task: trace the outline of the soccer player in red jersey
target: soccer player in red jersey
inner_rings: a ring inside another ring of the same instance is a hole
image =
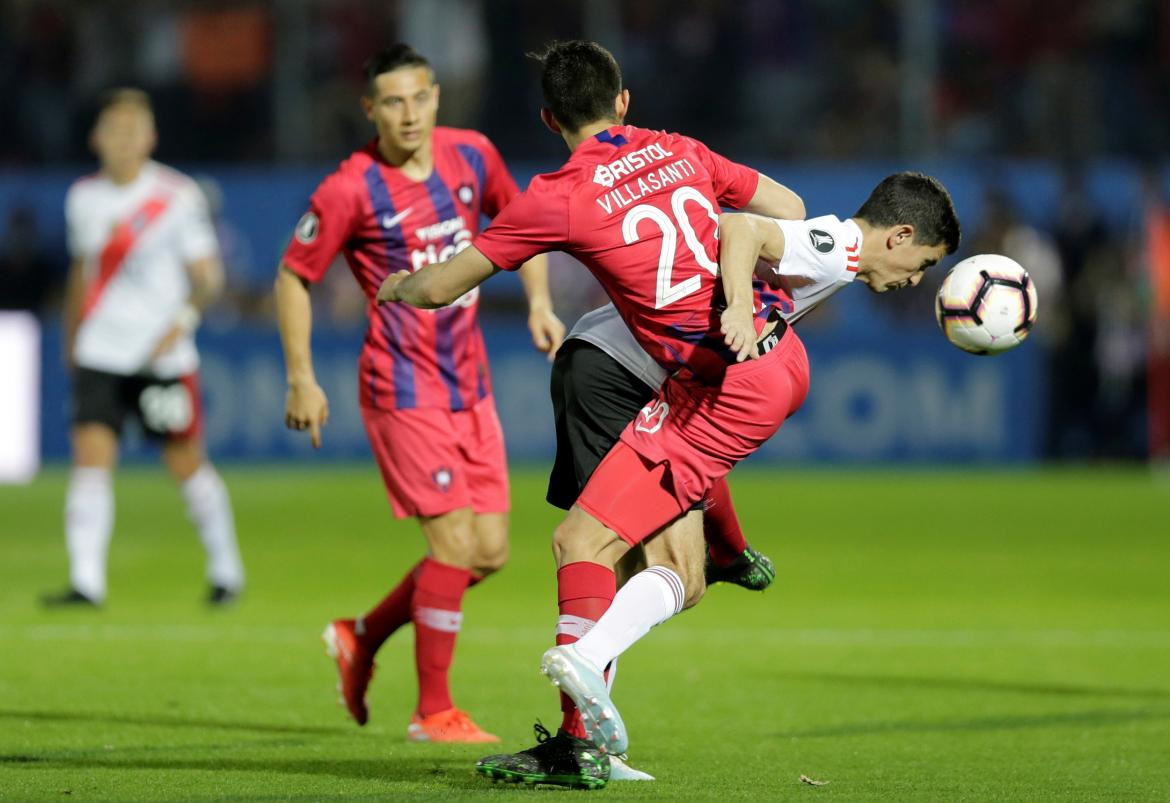
[[[404,44],[376,54],[366,65],[367,91],[361,103],[379,136],[344,162],[316,189],[281,262],[276,285],[278,316],[288,373],[287,426],[308,431],[316,447],[328,417],[327,398],[314,378],[310,349],[309,284],[322,278],[339,250],[368,298],[369,326],[359,363],[359,405],[395,516],[417,518],[427,542],[427,553],[390,593],[362,618],[334,620],[323,634],[329,651],[337,660],[343,701],[358,724],[367,722],[366,690],[379,646],[404,623],[414,623],[419,701],[408,728],[408,738],[418,741],[497,742],[452,703],[447,673],[462,620],[461,599],[466,589],[503,565],[507,555],[508,486],[503,438],[492,397],[484,343],[476,317],[478,290],[473,288],[430,312],[374,304],[375,291],[388,275],[441,263],[469,247],[479,230],[481,215],[497,216],[519,191],[492,143],[480,133],[435,126],[440,88],[426,59]],[[534,257],[520,272],[529,301],[529,324],[537,348],[554,353],[565,333],[549,302],[545,258]]]
[[[471,246],[440,268],[389,276],[379,292],[380,301],[402,301],[423,308],[439,307],[503,269],[513,269],[535,254],[561,249],[580,259],[600,281],[641,346],[673,376],[599,466],[554,537],[560,609],[558,644],[569,644],[606,610],[615,592],[614,563],[633,545],[644,543],[648,561],[658,569],[666,593],[677,593],[679,607],[685,604],[686,575],[704,567],[673,564],[664,538],[647,539],[670,525],[701,539],[701,513],[692,509],[730,468],[764,442],[802,401],[807,389],[807,364],[800,341],[772,311],[753,297],[750,278],[718,289],[717,222],[722,204],[781,218],[792,208],[792,192],[755,171],[722,158],[692,138],[621,125],[630,100],[613,57],[596,43],[572,42],[553,45],[543,59],[544,123],[563,138],[574,153],[559,171],[536,178]],[[567,754],[582,749],[584,731],[571,704],[559,735]],[[605,716],[613,723],[602,747],[619,754],[626,740],[614,711],[581,713],[594,723]],[[593,772],[585,768],[571,785],[603,785],[608,777],[608,763],[599,759]],[[758,348],[761,359],[741,363],[723,340],[750,340],[740,351]]]

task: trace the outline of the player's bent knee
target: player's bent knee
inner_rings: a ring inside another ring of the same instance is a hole
[[[508,517],[506,513],[475,514],[474,529],[476,544],[472,567],[473,571],[483,576],[493,573],[504,566],[509,556],[508,529]]]
[[[427,541],[429,552],[434,559],[440,562],[465,568],[473,568],[478,555],[479,545],[472,523],[470,511],[458,510],[433,517],[420,517],[419,521]]]
[[[556,527],[553,533],[552,540],[552,548],[558,565],[563,565],[567,562],[571,562],[568,558],[567,554],[575,551],[573,543],[574,535],[572,527],[566,526],[566,522],[563,522]]]
[[[481,545],[472,568],[480,577],[485,577],[502,569],[509,559],[509,547],[506,541],[501,544],[486,548]]]
[[[441,563],[464,568],[472,568],[476,560],[475,546],[472,540],[447,537],[428,539],[428,550],[431,557]]]
[[[176,481],[182,483],[191,477],[206,460],[202,444],[197,438],[168,442],[163,449],[163,460],[169,472]]]
[[[118,448],[118,435],[112,428],[100,423],[75,424],[72,431],[72,447],[74,464],[81,467],[89,467],[112,468],[116,461]]]
[[[574,507],[566,518],[555,530],[553,536],[553,550],[557,560],[558,567],[580,561],[593,562],[613,566],[629,548],[623,540],[591,516]]]

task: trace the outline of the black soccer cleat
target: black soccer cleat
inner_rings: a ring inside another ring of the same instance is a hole
[[[714,562],[708,553],[705,566],[705,578],[708,586],[722,582],[734,584],[753,591],[762,591],[769,587],[775,579],[776,574],[774,566],[770,558],[748,545],[744,551],[729,565],[721,567]]]
[[[214,607],[225,607],[231,605],[239,598],[241,591],[230,589],[226,587],[217,585],[212,585],[209,590],[206,600],[207,604]]]
[[[486,756],[476,763],[476,771],[489,779],[530,785],[545,784],[584,789],[597,789],[605,787],[610,777],[610,758],[590,742],[572,736],[560,728],[554,737],[539,721],[533,726],[538,745],[518,753]]]
[[[54,608],[74,607],[79,608],[101,608],[101,602],[86,595],[71,586],[62,591],[43,594],[40,599],[42,606]]]

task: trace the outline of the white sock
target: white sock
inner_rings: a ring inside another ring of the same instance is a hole
[[[673,570],[661,566],[653,566],[638,573],[619,590],[609,608],[589,631],[574,644],[577,652],[591,662],[599,671],[648,633],[650,629],[674,616],[682,610],[685,597],[683,582]]]
[[[65,530],[67,550],[70,562],[70,581],[73,588],[95,601],[103,601],[107,592],[106,577],[107,556],[113,528],[114,504],[111,470],[99,467],[75,467],[72,471],[65,504]]]
[[[210,463],[203,463],[180,487],[187,504],[189,516],[196,527],[207,554],[207,577],[212,584],[238,592],[244,585],[244,572],[237,544],[233,513],[227,490],[221,478]]]
[[[575,644],[596,625],[596,620],[570,615],[561,615],[556,629],[556,635],[568,635],[578,640]],[[612,691],[616,676],[618,660],[614,658],[604,672],[607,690]]]

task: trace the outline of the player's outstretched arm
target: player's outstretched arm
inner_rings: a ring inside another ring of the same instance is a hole
[[[499,271],[475,246],[469,246],[446,262],[428,265],[415,272],[400,271],[387,277],[380,287],[377,296],[378,303],[401,302],[417,308],[432,309],[447,306]]]
[[[783,253],[784,237],[778,226],[770,219],[756,215],[739,213],[725,213],[720,215],[720,275],[727,306],[721,316],[721,330],[725,337],[725,342],[737,355],[737,362],[756,357],[752,281],[757,260],[777,261]]]
[[[312,445],[318,449],[321,444],[321,427],[327,423],[329,414],[327,397],[315,379],[311,354],[311,306],[307,282],[281,263],[275,283],[275,294],[277,318],[286,366],[288,389],[286,397],[285,424],[290,429],[309,430]]]
[[[539,254],[520,267],[518,271],[528,302],[528,326],[535,346],[552,360],[564,339],[566,328],[554,312],[548,281],[548,263],[546,254]]]
[[[803,200],[792,190],[761,173],[757,188],[751,200],[743,211],[774,218],[796,220],[804,219],[806,212]]]

